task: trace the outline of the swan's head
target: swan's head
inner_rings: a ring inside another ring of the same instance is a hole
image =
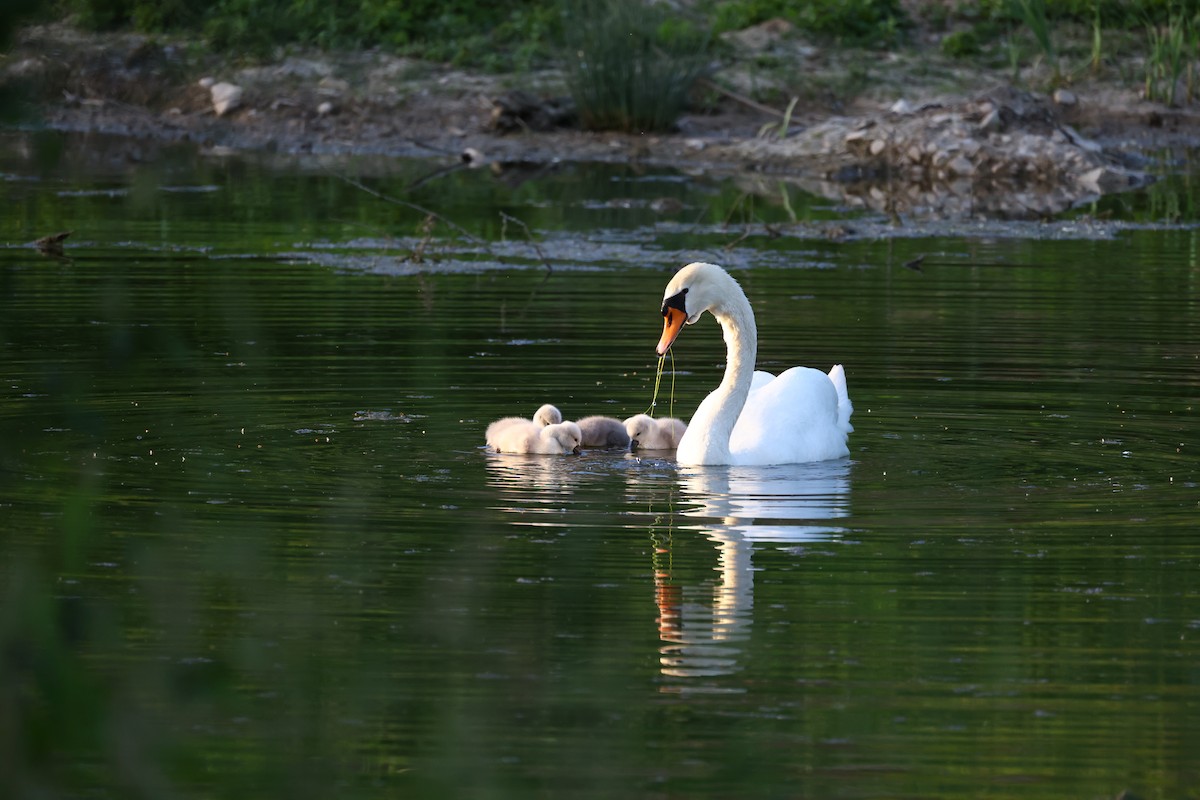
[[[569,421],[547,425],[544,429],[542,435],[550,437],[560,445],[563,453],[579,454],[582,441],[582,433],[578,425],[574,422]]]
[[[533,418],[533,422],[540,427],[544,427],[550,425],[562,422],[562,416],[560,411],[554,406],[550,404],[545,404],[538,409]]]
[[[678,271],[665,288],[662,309],[664,325],[662,336],[655,351],[660,355],[664,355],[682,330],[684,324],[693,324],[698,321],[702,314],[722,305],[731,294],[741,295],[740,288],[724,269],[714,264],[698,262],[689,264]]]

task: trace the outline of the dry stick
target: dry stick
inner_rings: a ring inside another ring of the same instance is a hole
[[[749,98],[734,92],[721,86],[706,78],[700,78],[699,83],[706,88],[717,92],[737,102],[755,110],[781,118],[785,117],[784,113],[776,109],[757,102]]]
[[[404,139],[417,146],[426,149],[446,155],[460,155],[458,152],[447,149],[443,147],[437,146],[412,137],[403,137]]]
[[[745,202],[746,198],[748,197],[748,193],[742,192],[731,206],[722,223],[723,226],[728,226],[733,215]]]
[[[415,180],[403,188],[405,193],[412,191],[436,180],[460,170],[469,167],[465,162],[459,162],[439,169],[420,178]]]
[[[525,232],[530,243],[547,268],[548,273],[553,273],[553,266],[533,237],[532,233],[527,225],[523,221],[500,210],[499,214],[506,225],[510,221],[520,225]]]
[[[377,198],[427,215],[443,223],[456,231],[471,242],[482,245],[491,255],[491,248],[489,243],[475,236],[461,226],[444,216],[417,204],[390,196],[369,187],[356,180],[345,175],[338,175],[342,180],[359,189]]]
[[[724,250],[728,251],[750,236],[752,231],[747,227],[737,238],[723,245]]]
[[[433,231],[435,220],[432,216],[427,216],[422,222],[419,227],[422,237],[415,248],[410,252],[409,260],[415,263],[420,264],[424,262],[424,252],[433,237]]]

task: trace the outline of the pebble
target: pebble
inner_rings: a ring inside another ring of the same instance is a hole
[[[979,124],[980,130],[985,133],[990,133],[1000,131],[1003,124],[1001,115],[998,109],[993,109],[987,112]]]
[[[210,89],[214,110],[218,116],[223,116],[241,105],[243,90],[240,86],[224,82],[213,84]]]
[[[1076,105],[1078,101],[1076,95],[1068,89],[1060,88],[1053,93],[1053,100],[1057,105],[1065,107],[1072,107]]]

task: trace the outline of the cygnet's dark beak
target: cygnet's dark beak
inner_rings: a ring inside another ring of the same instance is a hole
[[[636,451],[639,445],[639,441],[636,439],[631,439],[630,444],[630,448],[631,452]]]
[[[576,455],[582,454],[581,453],[581,447],[577,445],[573,448],[572,453]]]

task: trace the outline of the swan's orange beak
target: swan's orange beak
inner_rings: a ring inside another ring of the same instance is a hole
[[[658,355],[665,355],[681,331],[687,318],[687,314],[682,310],[671,307],[664,307],[664,326],[662,335],[656,349]]]

